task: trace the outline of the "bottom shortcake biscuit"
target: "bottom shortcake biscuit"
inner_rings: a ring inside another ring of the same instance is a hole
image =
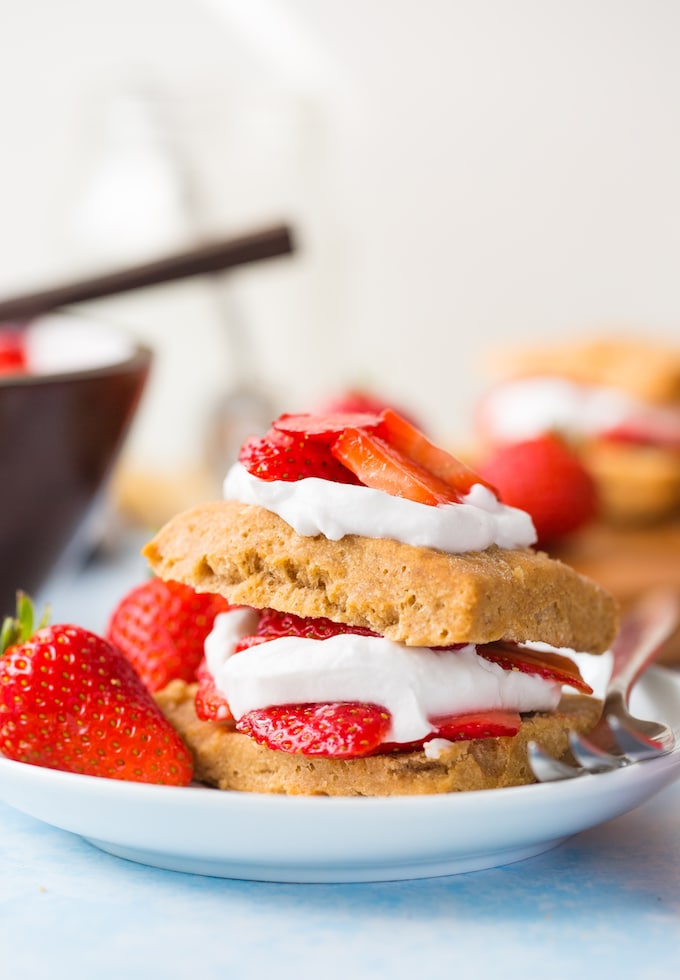
[[[527,757],[527,743],[533,739],[556,758],[568,752],[570,730],[585,734],[593,728],[600,715],[601,703],[592,697],[581,695],[564,695],[556,712],[526,715],[518,735],[450,742],[437,753],[401,752],[350,759],[334,759],[301,755],[272,750],[235,731],[232,722],[218,723],[198,720],[194,708],[195,685],[175,680],[155,696],[162,711],[187,744],[194,756],[196,780],[223,790],[298,795],[359,796],[420,795],[498,788],[535,782]]]

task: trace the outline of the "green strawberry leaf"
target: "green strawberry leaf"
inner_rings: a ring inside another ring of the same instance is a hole
[[[25,592],[17,591],[17,597],[16,616],[6,616],[0,629],[0,656],[7,652],[10,648],[26,641],[32,637],[35,631],[42,628],[48,624],[50,616],[49,607],[46,606],[36,626],[35,625],[35,613],[33,601]]]

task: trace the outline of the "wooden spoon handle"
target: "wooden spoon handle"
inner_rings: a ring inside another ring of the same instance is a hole
[[[115,272],[0,300],[0,323],[24,321],[64,306],[101,298],[203,274],[213,273],[293,252],[294,245],[290,229],[283,224],[245,235],[207,244],[179,253]]]

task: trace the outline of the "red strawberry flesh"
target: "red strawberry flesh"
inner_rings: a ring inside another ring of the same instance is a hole
[[[426,738],[411,743],[383,743],[374,754],[392,752],[408,752],[421,750],[426,743],[435,739],[444,739],[448,741],[457,741],[503,737],[514,737],[521,727],[521,715],[516,712],[497,710],[490,710],[447,716],[431,719],[433,730]]]
[[[376,435],[360,429],[347,429],[336,441],[331,448],[334,456],[353,472],[363,485],[397,496],[430,506],[458,502],[461,497],[452,487]]]
[[[262,744],[279,751],[344,758],[397,751],[415,751],[435,737],[450,741],[514,736],[522,723],[518,712],[495,709],[431,718],[432,732],[425,738],[408,744],[385,741],[391,722],[390,714],[384,706],[342,702],[334,703],[271,706],[246,713],[237,721],[236,728]],[[509,671],[514,670],[536,675],[554,683],[571,686],[584,693],[592,693],[590,686],[583,680],[577,665],[570,658],[551,651],[536,651],[506,641],[477,646],[477,654]],[[306,618],[265,608],[261,613],[256,635],[244,637],[235,651],[285,636],[295,636],[322,641],[340,633],[357,633],[361,635],[376,636],[371,630],[333,622],[325,618]],[[196,700],[198,717],[210,720],[225,720],[231,717],[226,700],[216,689],[204,666],[205,676],[201,680]],[[456,644],[440,649],[451,651],[452,655],[465,644]]]
[[[205,721],[227,721],[233,717],[227,700],[221,692],[217,690],[213,677],[208,668],[204,659],[197,669],[197,677],[198,685],[195,697],[195,709],[198,718]]]
[[[446,717],[431,720],[436,730],[434,737],[453,741],[471,739],[478,739],[516,735],[521,725],[521,718],[518,712],[494,711],[468,713]]]
[[[162,714],[129,661],[115,647],[97,635],[73,625],[45,626],[27,639],[23,638],[6,648],[0,657],[0,751],[9,758],[43,767],[124,780],[185,785],[191,780],[193,768],[190,752]]]
[[[237,730],[248,735],[267,747],[290,753],[337,758],[353,758],[369,754],[380,745],[389,729],[391,719],[389,713],[376,704],[344,703],[284,705],[246,712],[236,723]]]
[[[407,420],[390,409],[385,409],[378,434],[395,449],[399,451],[453,489],[458,497],[465,496],[475,484],[483,484],[497,496],[496,488],[476,472],[452,454],[431,442],[424,434]]]
[[[343,633],[352,633],[367,636],[375,636],[379,635],[369,629],[336,622],[324,617],[301,617],[291,613],[287,613],[265,608],[262,612],[257,628],[257,635],[265,639],[272,639],[285,636],[295,636],[318,640],[323,640],[329,637]]]
[[[358,483],[356,477],[333,456],[328,445],[322,441],[310,439],[303,434],[293,435],[272,428],[264,437],[252,437],[244,443],[239,454],[239,460],[251,474],[265,481],[273,481],[278,480],[292,482],[306,478],[319,478],[341,483]]]
[[[573,687],[583,693],[592,694],[594,689],[584,680],[576,663],[566,656],[550,651],[537,651],[508,642],[499,642],[491,644],[477,646],[478,655],[501,666],[506,670],[514,670],[537,675],[546,680]]]
[[[337,412],[331,414],[323,415],[301,414],[282,415],[274,421],[273,426],[275,430],[294,436],[302,435],[311,440],[332,443],[346,428],[361,428],[368,431],[376,429],[381,423],[382,415],[365,412]]]

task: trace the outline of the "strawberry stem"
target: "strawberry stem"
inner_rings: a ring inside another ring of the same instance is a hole
[[[15,644],[26,642],[36,630],[46,626],[49,620],[49,607],[45,607],[36,628],[34,624],[35,616],[33,601],[25,592],[17,591],[16,615],[5,618],[0,629],[0,657]]]

